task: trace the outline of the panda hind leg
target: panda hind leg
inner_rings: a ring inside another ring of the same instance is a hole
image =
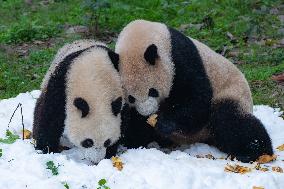
[[[272,147],[271,140],[266,130],[261,122],[253,114],[241,112],[241,109],[236,101],[230,100],[223,100],[213,104],[209,125],[211,134],[213,136],[215,143],[218,148],[226,153],[235,157],[239,160],[243,162],[247,162],[254,161],[260,156],[265,154],[272,155],[273,151]]]

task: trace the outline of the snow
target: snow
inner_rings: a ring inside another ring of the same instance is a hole
[[[271,170],[272,166],[279,166],[284,168],[284,152],[276,151],[276,147],[284,143],[284,120],[280,117],[282,113],[279,109],[274,109],[268,106],[262,105],[254,106],[254,113],[264,124],[272,139],[275,154],[279,156],[275,162],[265,164],[270,170],[266,172],[262,172],[254,169],[250,173],[240,174],[225,172],[224,167],[228,164],[232,165],[237,164],[253,168],[255,164],[245,164],[240,162],[221,159],[214,160],[205,158],[197,158],[196,155],[204,156],[211,153],[215,158],[226,157],[226,155],[214,147],[203,144],[196,144],[189,146],[183,146],[173,151],[166,149],[155,148],[155,143],[151,144],[149,149],[142,148],[138,149],[121,149],[120,157],[124,164],[123,170],[119,171],[112,166],[111,160],[105,159],[99,162],[98,165],[92,165],[88,162],[82,161],[77,156],[76,151],[66,151],[60,154],[45,154],[35,151],[31,140],[18,140],[12,144],[4,144],[0,143],[0,148],[3,149],[3,154],[0,158],[0,189],[21,189],[25,188],[32,189],[64,189],[64,182],[68,183],[70,189],[94,189],[98,187],[98,181],[103,178],[107,180],[106,185],[113,189],[164,189],[168,188],[189,189],[219,189],[223,188],[238,189],[251,189],[255,186],[260,186],[266,189],[284,189],[284,173],[278,173]],[[22,103],[25,128],[32,131],[33,111],[36,99],[40,94],[39,90],[26,93],[20,94],[15,98],[8,99],[0,101],[0,137],[5,137],[5,132],[11,116],[18,104]],[[20,111],[17,110],[9,128],[12,132],[21,136],[22,127]],[[52,160],[57,166],[59,163],[59,174],[55,176],[46,167],[46,162]]]

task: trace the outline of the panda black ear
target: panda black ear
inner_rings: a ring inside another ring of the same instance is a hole
[[[119,71],[118,65],[119,63],[119,54],[116,53],[112,51],[108,51],[108,54],[116,70]]]
[[[155,65],[155,62],[158,57],[159,59],[159,56],[157,50],[157,46],[154,44],[150,44],[152,45],[148,46],[144,54],[144,57],[147,62],[152,65]]]

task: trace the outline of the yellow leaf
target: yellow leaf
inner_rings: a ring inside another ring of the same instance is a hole
[[[253,189],[263,189],[265,188],[261,187],[253,186]]]
[[[257,163],[255,167],[253,167],[257,170],[259,170],[265,172],[269,170],[270,169],[261,167],[260,163]]]
[[[111,160],[113,164],[113,167],[115,167],[120,171],[123,169],[123,165],[122,160],[118,157],[112,157]]]
[[[284,144],[283,144],[279,146],[275,149],[278,149],[280,151],[284,151]]]
[[[251,171],[251,169],[247,167],[238,165],[237,164],[233,166],[228,164],[227,165],[224,170],[227,172],[231,172],[243,174],[247,173]]]
[[[26,129],[23,130],[23,135],[24,139],[31,139],[32,132]]]
[[[156,123],[157,123],[157,119],[158,115],[156,114],[151,115],[147,120],[147,123],[153,127],[155,127]]]
[[[280,167],[272,167],[272,170],[276,172],[283,173],[283,169]]]
[[[275,154],[271,156],[269,155],[264,155],[260,156],[257,160],[258,163],[262,164],[270,162],[276,160],[277,156]]]

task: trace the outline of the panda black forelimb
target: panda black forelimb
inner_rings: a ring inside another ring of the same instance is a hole
[[[185,103],[181,103],[173,105],[168,105],[162,104],[162,107],[158,113],[157,123],[155,128],[159,134],[167,136],[176,131],[178,131],[184,133],[194,133],[199,131],[205,126],[207,117],[209,116],[209,112],[203,110],[207,110],[204,108],[199,106],[202,106],[202,104],[194,103],[190,102],[190,103],[183,102]]]
[[[118,148],[120,142],[117,142],[112,145],[108,147],[107,146],[105,158],[110,159],[111,157],[116,156]]]

